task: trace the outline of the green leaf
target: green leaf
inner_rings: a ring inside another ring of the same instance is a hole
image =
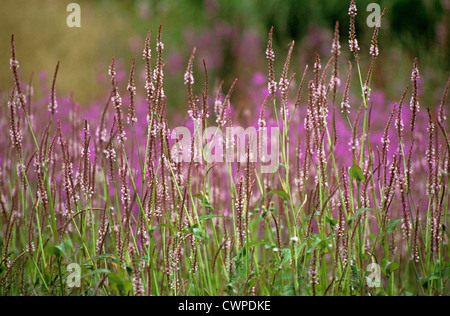
[[[330,240],[335,239],[335,237],[334,235],[326,238],[325,239],[321,239],[317,234],[312,237],[315,238],[314,244],[305,252],[308,253],[308,254],[313,252],[315,248],[323,249],[327,249],[329,245],[330,241]]]
[[[205,215],[204,218],[206,220],[216,218],[222,218],[230,220],[232,220],[232,218],[226,216],[212,215]]]
[[[315,237],[314,242],[312,246],[305,252],[308,253],[308,254],[313,252],[316,247],[317,247],[320,242],[322,242],[322,240],[318,235],[316,236]]]
[[[387,259],[383,259],[382,262],[383,271],[385,274],[389,274],[393,271],[397,270],[399,267],[398,263],[395,262],[391,262]]]
[[[117,259],[115,255],[111,254],[104,254],[102,255],[96,256],[87,260],[85,263],[85,264],[92,261],[104,259],[111,259],[116,262],[117,262]]]
[[[351,167],[349,171],[349,175],[350,179],[353,179],[357,181],[357,182],[361,182],[361,181],[365,180],[365,179],[364,175],[360,167],[356,165],[355,165]]]
[[[338,220],[334,220],[334,219],[327,217],[326,218],[326,222],[328,223],[333,227],[337,225],[338,224]]]
[[[388,225],[386,233],[389,234],[393,233],[396,229],[398,223],[399,224],[401,221],[402,223],[402,219],[397,219],[399,220],[391,220]]]
[[[203,237],[200,229],[198,228],[193,228],[193,233],[195,237],[199,239],[203,239]]]
[[[287,200],[289,200],[289,196],[285,191],[281,190],[276,190],[272,191],[266,194],[266,195],[275,194],[279,195],[282,199]]]
[[[81,278],[84,278],[92,275],[99,274],[110,274],[111,272],[110,270],[106,269],[99,269],[97,270],[91,271],[81,276]]]
[[[72,261],[72,260],[68,253],[66,248],[73,248],[72,245],[71,241],[65,241],[58,245],[50,247],[48,250],[48,254],[53,255],[57,257],[65,256],[71,263]]]
[[[252,278],[248,281],[247,288],[252,288],[256,283],[256,279]]]
[[[56,246],[53,246],[51,247],[47,250],[48,254],[54,256],[58,257],[62,256],[62,253],[60,249]]]
[[[168,228],[174,230],[178,232],[179,231],[176,227],[166,224],[161,224],[154,226],[151,230],[151,231],[155,230],[159,228]]]
[[[419,280],[423,288],[427,290],[430,286],[433,280],[439,280],[442,278],[438,278],[440,277],[429,275],[431,276],[419,278]]]
[[[390,270],[391,272],[397,270],[399,268],[399,264],[395,262],[392,262],[388,268],[389,268],[389,272]]]
[[[195,237],[199,239],[204,240],[208,239],[209,237],[206,232],[204,234],[203,231],[199,228],[195,227],[194,229],[193,227],[193,233]]]
[[[282,259],[280,263],[282,265],[287,262],[287,261],[291,259],[291,250],[289,249],[281,249],[281,257]]]
[[[205,201],[205,206],[208,210],[211,214],[212,213],[214,212],[214,208],[213,207],[209,202],[210,201]]]
[[[370,240],[373,240],[377,238],[378,236],[378,234],[376,233],[372,234],[370,234],[369,237]]]
[[[213,206],[210,203],[208,197],[203,195],[204,194],[194,194],[196,195],[192,195],[192,197],[197,199],[205,203],[205,207],[207,208],[210,213],[212,213],[214,210]]]
[[[306,245],[308,240],[305,240],[297,247],[296,251],[296,255],[297,257]]]

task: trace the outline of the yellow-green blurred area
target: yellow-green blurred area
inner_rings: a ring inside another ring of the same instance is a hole
[[[129,71],[132,60],[136,56],[138,71],[143,70],[142,51],[147,30],[153,29],[153,52],[158,26],[162,24],[167,65],[166,94],[177,103],[184,96],[183,75],[191,51],[195,45],[198,50],[196,75],[202,78],[201,63],[204,58],[213,77],[223,79],[229,84],[235,77],[250,80],[256,71],[267,72],[264,55],[268,32],[271,26],[275,27],[275,44],[278,64],[282,64],[290,41],[295,40],[297,49],[294,58],[294,72],[301,72],[306,63],[312,65],[315,51],[320,52],[324,63],[330,56],[331,41],[335,22],[339,19],[343,57],[348,57],[348,0],[177,0],[166,1],[146,0],[80,0],[76,1],[50,0],[2,0],[0,7],[0,90],[8,90],[11,86],[11,76],[9,68],[11,34],[15,35],[17,58],[20,63],[22,79],[27,82],[33,72],[35,86],[41,81],[50,85],[56,62],[61,61],[57,84],[58,95],[67,95],[73,92],[76,100],[83,104],[105,96],[108,90],[108,67],[113,56],[117,59],[125,74]],[[367,26],[367,5],[373,1],[388,9],[380,33],[380,46],[381,56],[376,68],[375,87],[397,96],[408,82],[414,57],[418,57],[426,86],[431,88],[428,97],[430,102],[435,98],[432,89],[444,86],[449,75],[450,43],[449,38],[450,0],[362,0],[358,2],[358,36],[361,46],[362,66],[368,66],[370,41],[373,29]],[[81,28],[69,28],[65,22],[69,14],[66,9],[70,2],[78,3],[81,8]],[[347,63],[342,62],[342,77],[347,71]],[[36,97],[45,92],[36,89]],[[246,88],[242,83],[237,92]]]

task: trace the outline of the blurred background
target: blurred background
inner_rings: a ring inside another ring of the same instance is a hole
[[[17,54],[23,80],[28,81],[32,75],[36,98],[47,95],[57,60],[61,62],[57,85],[59,96],[74,93],[74,99],[82,105],[87,105],[94,100],[105,97],[109,90],[108,66],[114,56],[119,62],[124,89],[133,57],[137,57],[139,73],[143,72],[142,52],[147,31],[153,29],[152,46],[154,51],[158,26],[163,25],[163,40],[165,44],[166,77],[165,86],[170,108],[186,108],[183,76],[191,50],[197,46],[196,69],[196,84],[201,85],[203,80],[202,59],[206,60],[212,80],[225,80],[226,89],[236,77],[239,81],[234,102],[248,102],[248,84],[257,84],[258,78],[263,80],[267,70],[265,54],[268,33],[271,26],[275,27],[274,39],[279,75],[291,40],[296,40],[296,49],[291,70],[300,76],[306,64],[313,65],[314,52],[320,52],[324,64],[329,57],[335,21],[340,21],[341,44],[342,48],[341,77],[347,76],[348,40],[348,1],[340,0],[173,0],[80,0],[76,1],[48,0],[2,0],[0,14],[0,91],[9,90],[11,86],[9,66],[11,34],[15,33]],[[361,61],[365,74],[370,57],[368,53],[373,30],[365,23],[369,14],[366,10],[368,3],[375,2],[387,8],[379,39],[381,54],[374,79],[373,88],[383,90],[389,100],[398,100],[409,81],[414,57],[419,57],[419,65],[424,82],[423,100],[431,106],[439,99],[450,72],[450,0],[358,0],[357,32],[361,48]],[[66,24],[67,15],[66,8],[71,1],[81,5],[81,28],[69,28]],[[142,84],[137,93],[144,93]]]

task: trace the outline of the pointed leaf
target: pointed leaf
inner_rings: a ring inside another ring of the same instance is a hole
[[[100,269],[96,270],[88,272],[80,277],[84,278],[92,275],[99,274],[107,274],[111,273],[111,271],[107,269]]]
[[[289,196],[285,191],[281,190],[276,190],[272,191],[266,194],[266,195],[275,194],[279,195],[282,199],[287,200],[289,200]]]
[[[117,259],[115,255],[111,254],[104,254],[102,255],[96,256],[87,260],[85,263],[85,264],[92,261],[104,259],[111,259],[116,262],[117,262]]]
[[[357,182],[361,182],[361,181],[365,180],[365,179],[364,175],[360,167],[356,165],[355,165],[351,167],[349,171],[349,175],[350,179],[353,179],[357,181]]]
[[[398,224],[403,221],[401,220],[403,219],[398,219],[400,220],[391,220],[388,225],[387,232],[387,234],[391,234],[392,233],[396,230],[397,224]]]

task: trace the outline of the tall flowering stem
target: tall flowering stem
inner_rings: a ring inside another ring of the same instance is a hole
[[[416,58],[414,62],[413,68],[411,76],[412,88],[412,95],[410,103],[410,108],[412,112],[411,127],[411,137],[413,137],[417,120],[417,114],[420,110],[420,107],[418,95],[418,83],[420,76],[419,70],[418,67],[418,59]]]
[[[275,58],[275,54],[273,48],[273,30],[274,28],[272,27],[269,34],[269,39],[267,48],[266,53],[266,57],[268,61],[269,67],[269,75],[268,79],[269,81],[268,86],[268,90],[271,95],[274,96],[277,90],[277,83],[275,79],[274,64]]]
[[[59,60],[56,66],[53,78],[52,86],[51,91],[50,100],[51,98],[48,108],[52,115],[53,116],[54,116],[57,110],[57,105],[58,107],[56,96],[55,85],[56,87],[56,80],[59,68],[60,63]]]
[[[348,14],[349,14],[350,18],[350,22],[349,41],[349,46],[350,50],[353,54],[355,59],[358,61],[359,57],[358,53],[360,49],[358,43],[358,41],[356,37],[356,25],[355,20],[357,13],[357,9],[356,5],[355,0],[351,0],[351,1]]]

